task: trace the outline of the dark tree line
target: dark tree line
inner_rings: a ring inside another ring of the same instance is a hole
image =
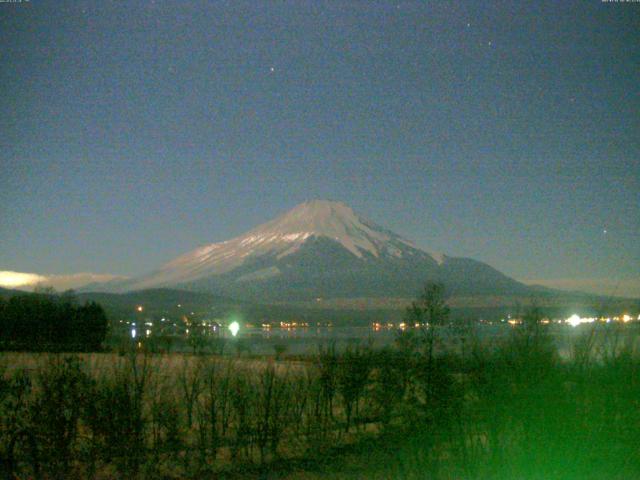
[[[0,348],[7,350],[41,350],[90,351],[99,350],[107,332],[107,317],[102,307],[94,302],[79,305],[72,293],[57,295],[50,293],[17,294],[7,300],[0,297]]]

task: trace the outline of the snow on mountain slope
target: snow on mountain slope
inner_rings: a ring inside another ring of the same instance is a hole
[[[339,243],[356,257],[363,259],[368,256],[379,258],[383,256],[400,257],[417,252],[426,254],[401,237],[357,215],[351,208],[340,202],[321,200],[314,200],[299,205],[288,212],[238,237],[224,242],[207,245],[181,256],[163,266],[158,270],[131,282],[126,288],[133,289],[141,289],[189,282],[205,277],[227,273],[243,265],[247,260],[267,255],[274,256],[279,259],[298,251],[305,242],[314,237],[325,237]],[[445,256],[428,254],[435,263],[442,264]],[[279,273],[271,270],[270,275]]]

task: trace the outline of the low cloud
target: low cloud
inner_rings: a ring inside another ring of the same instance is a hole
[[[124,279],[127,277],[107,274],[85,273],[77,273],[64,275],[54,274],[49,275],[45,274],[30,273],[10,271],[0,271],[0,287],[25,290],[32,290],[36,287],[52,287],[58,291],[62,291],[81,287],[94,282],[104,282],[119,279]]]
[[[573,291],[581,291],[587,293],[593,293],[608,296],[614,296],[636,298],[640,298],[640,279],[608,279],[592,279],[538,279],[524,280],[524,283],[546,286],[547,287]]]

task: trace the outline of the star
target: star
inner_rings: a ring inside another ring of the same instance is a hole
[[[272,73],[275,72],[275,67],[271,66],[270,68],[270,72]]]

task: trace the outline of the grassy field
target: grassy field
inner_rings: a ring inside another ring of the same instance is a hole
[[[559,357],[544,325],[516,327],[496,345],[480,344],[469,331],[456,346],[431,348],[424,330],[401,336],[393,347],[377,350],[356,345],[339,352],[328,346],[303,359],[246,358],[205,355],[128,353],[57,354],[4,353],[0,355],[0,464],[6,478],[284,478],[289,479],[354,478],[529,479],[640,478],[640,356],[636,350],[637,327],[588,328],[574,343],[569,359]],[[625,341],[611,342],[617,334]]]

